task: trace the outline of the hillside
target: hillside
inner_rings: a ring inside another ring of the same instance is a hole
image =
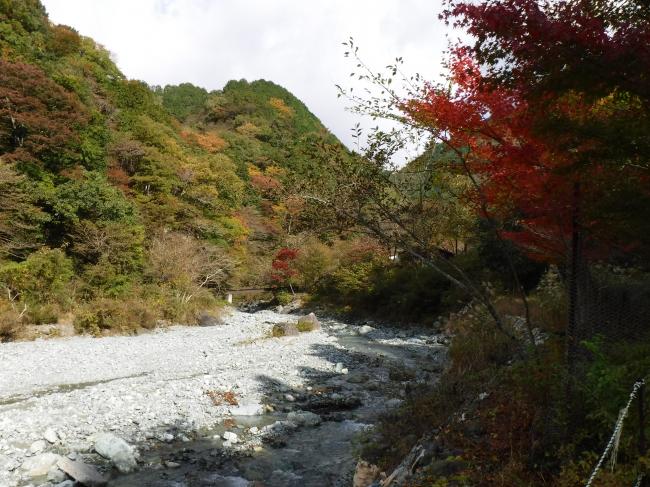
[[[20,321],[33,323],[52,322],[73,309],[79,328],[91,331],[127,326],[129,320],[151,324],[155,319],[190,320],[197,310],[211,307],[219,291],[231,283],[267,285],[273,252],[301,225],[301,204],[290,195],[303,179],[324,176],[323,146],[344,154],[348,152],[296,96],[270,81],[229,81],[222,90],[210,91],[188,84],[152,88],[140,81],[127,79],[112,61],[109,51],[70,27],[51,24],[40,1],[5,0],[0,3],[0,185],[0,280],[9,293],[0,304],[6,323]],[[141,303],[121,310],[112,300],[128,297]],[[104,312],[76,312],[92,301],[91,309],[104,308]]]

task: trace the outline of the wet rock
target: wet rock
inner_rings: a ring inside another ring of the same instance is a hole
[[[306,426],[310,427],[319,425],[321,422],[320,416],[314,413],[307,411],[295,411],[289,413],[287,417],[288,421],[290,421],[300,426]]]
[[[61,459],[60,455],[48,452],[28,458],[24,461],[21,467],[29,477],[36,477],[45,476],[54,465]]]
[[[73,487],[75,486],[75,482],[72,480],[66,480],[64,481],[59,483],[54,486],[55,487]]]
[[[344,368],[344,364],[340,362],[337,362],[335,366],[335,372],[338,373],[342,373],[342,372]]]
[[[350,383],[359,384],[367,382],[369,379],[369,375],[361,372],[355,372],[350,374],[349,374],[346,380]]]
[[[358,334],[363,336],[367,335],[375,330],[376,329],[368,325],[362,325],[357,331]]]
[[[94,447],[96,452],[105,458],[109,459],[121,473],[128,473],[134,471],[137,466],[134,448],[127,443],[122,439],[111,433],[102,433],[96,436]]]
[[[181,466],[180,463],[175,462],[171,461],[168,461],[164,462],[164,464],[167,468],[174,469],[178,468]]]
[[[239,477],[230,476],[226,477],[220,475],[216,475],[210,478],[210,485],[214,487],[250,487],[251,483],[247,480],[243,478]]]
[[[394,398],[390,399],[385,402],[385,406],[392,409],[393,408],[399,407],[403,402],[403,400],[398,398]]]
[[[78,461],[73,461],[66,458],[62,458],[57,462],[57,466],[64,472],[79,483],[84,485],[87,487],[104,487],[107,483],[107,479],[93,467],[82,462]]]
[[[415,372],[413,370],[401,367],[397,367],[389,369],[389,379],[392,381],[401,382],[405,382],[414,380],[416,376]]]
[[[333,395],[329,397],[319,397],[311,399],[307,404],[303,406],[303,409],[320,413],[324,412],[348,410],[354,409],[360,406],[362,403],[361,399],[355,396]]]

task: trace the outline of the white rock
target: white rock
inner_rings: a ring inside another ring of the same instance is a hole
[[[249,431],[251,434],[255,435],[259,433],[259,428],[255,426],[254,426],[250,428]]]
[[[47,474],[47,480],[54,483],[58,483],[62,482],[67,479],[66,478],[66,474],[62,471],[56,466],[52,466],[49,470]]]
[[[49,452],[45,453],[28,458],[24,461],[21,467],[29,477],[38,477],[47,475],[51,467],[57,464],[61,457],[59,455]]]
[[[227,441],[231,443],[237,443],[238,441],[238,436],[235,432],[227,431],[223,433],[222,438]]]
[[[265,412],[265,407],[258,403],[250,403],[248,404],[242,404],[238,406],[229,409],[230,414],[234,416],[252,416],[263,415]]]
[[[43,435],[43,438],[48,441],[48,442],[53,444],[54,443],[59,439],[59,437],[56,431],[50,428],[48,428]]]
[[[179,463],[171,461],[167,461],[164,463],[167,468],[173,469],[178,468],[181,466]]]
[[[295,400],[296,400],[294,396],[290,394],[285,394],[285,399],[289,402],[295,402]]]
[[[368,325],[362,325],[358,330],[358,334],[361,335],[366,335],[370,333],[376,329]]]
[[[41,452],[45,449],[47,445],[45,441],[43,440],[37,440],[31,444],[30,449],[29,449],[31,453],[37,453]]]
[[[94,447],[96,452],[102,456],[110,460],[121,473],[129,473],[136,469],[137,465],[136,461],[134,448],[120,438],[111,433],[100,433],[95,439]]]

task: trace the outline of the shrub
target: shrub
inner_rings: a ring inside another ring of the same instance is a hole
[[[11,304],[4,300],[0,300],[0,342],[11,341],[16,337],[19,331],[21,319],[19,314],[11,305]]]
[[[32,253],[24,262],[6,264],[0,268],[0,281],[13,297],[23,302],[32,304],[49,303],[64,303],[69,295],[68,285],[73,275],[73,268],[71,260],[67,258],[62,250],[45,248]]]
[[[98,299],[88,303],[76,314],[74,325],[77,332],[98,335],[104,332],[117,332],[134,331],[141,327],[148,329],[154,328],[156,324],[156,314],[151,311],[152,307],[150,302],[137,297],[125,300]]]

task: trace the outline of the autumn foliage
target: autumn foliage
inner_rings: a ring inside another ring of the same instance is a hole
[[[289,285],[292,279],[297,276],[298,272],[294,265],[299,253],[298,249],[288,248],[281,248],[276,254],[272,262],[272,270],[271,279],[278,284],[283,285]]]
[[[483,215],[506,222],[501,234],[526,249],[531,256],[549,262],[564,262],[570,245],[577,219],[582,231],[588,236],[584,249],[596,258],[613,251],[622,252],[640,246],[643,240],[634,235],[635,215],[622,210],[620,198],[624,195],[633,207],[649,200],[647,161],[639,158],[639,147],[648,141],[639,135],[648,124],[647,98],[633,71],[628,82],[608,85],[608,81],[586,85],[581,77],[589,63],[559,73],[553,66],[561,66],[557,58],[567,58],[567,65],[575,64],[579,49],[598,52],[600,57],[614,62],[629,49],[630,37],[622,32],[607,34],[608,24],[595,18],[587,19],[584,10],[575,11],[574,4],[562,4],[560,11],[570,10],[571,16],[564,18],[552,9],[546,12],[534,2],[497,2],[481,5],[457,3],[447,13],[448,17],[460,16],[459,23],[481,39],[490,38],[493,43],[478,41],[474,48],[461,46],[455,48],[450,64],[451,90],[430,84],[422,98],[407,101],[403,108],[415,122],[428,128],[438,140],[457,155],[457,160],[474,182],[474,198]],[[524,25],[528,25],[526,37],[513,34],[510,27]],[[516,59],[514,63],[495,63],[494,56],[505,59],[506,53]],[[554,52],[541,55],[536,46],[546,46]],[[572,22],[588,25],[589,31],[578,29]],[[622,126],[630,126],[629,132],[621,134]],[[529,73],[544,73],[532,80]],[[572,43],[572,49],[562,47],[564,42]]]
[[[33,65],[0,60],[0,151],[5,161],[41,164],[60,167],[67,161],[74,160],[73,143],[78,140],[77,130],[87,118],[86,113],[75,95],[66,91],[54,82],[39,68]]]

